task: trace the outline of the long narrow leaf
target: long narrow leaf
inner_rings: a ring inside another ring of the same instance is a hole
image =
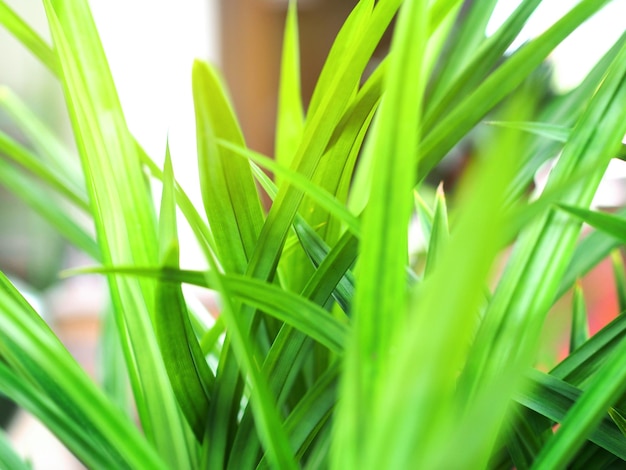
[[[152,264],[156,262],[157,250],[155,213],[135,142],[128,131],[102,47],[88,6],[85,1],[45,0],[44,4],[55,46],[62,69],[62,81],[93,209],[95,225],[103,260],[107,264]],[[154,281],[121,279],[110,277],[110,285],[116,316],[116,323],[120,334],[135,398],[144,431],[170,464],[180,468],[189,468],[190,461],[185,424],[176,404],[159,352],[153,328],[151,315],[154,298]],[[156,388],[163,392],[158,396],[150,392]]]
[[[300,78],[300,62],[299,39],[297,11],[297,1],[290,0],[284,31],[278,108],[277,117],[275,153],[278,164],[288,168],[295,153],[304,127],[304,112],[302,102]]]
[[[30,26],[19,17],[7,4],[4,0],[0,0],[0,18],[2,18],[1,24],[36,56],[49,69],[54,73],[58,70],[58,63],[57,58],[52,50]]]
[[[390,351],[392,336],[399,324],[403,324],[406,307],[407,228],[412,206],[412,189],[415,179],[423,89],[425,85],[423,74],[423,62],[426,45],[427,14],[426,1],[408,1],[402,6],[395,29],[388,72],[385,97],[381,105],[380,118],[375,129],[373,151],[376,155],[374,179],[369,204],[364,213],[359,272],[354,311],[354,328],[346,354],[344,375],[341,387],[343,400],[338,411],[337,432],[333,452],[333,463],[336,468],[363,468],[364,464],[375,466],[381,462],[374,449],[367,449],[369,437],[362,410],[375,407],[376,392],[370,384],[380,382]],[[373,461],[365,455],[375,455]]]
[[[211,388],[213,384],[214,378],[207,364],[191,326],[187,307],[180,284],[175,282],[162,281],[157,284],[155,312],[156,333],[160,348],[171,385],[178,402],[198,441],[202,442],[206,430]],[[161,263],[169,269],[179,269],[179,253],[176,223],[176,214],[174,180],[173,170],[168,148],[166,156],[164,172],[164,184],[160,215],[160,239]]]
[[[572,310],[572,324],[570,338],[570,353],[582,346],[589,339],[589,334],[587,313],[582,286],[577,284],[574,290],[574,294]]]
[[[3,365],[3,383],[0,387],[16,399],[22,396],[28,409],[42,417],[51,427],[55,427],[67,444],[84,460],[96,459],[106,467],[145,468],[163,468],[164,464],[127,417],[119,413],[118,409],[109,402],[70,355],[39,316],[10,283],[4,275],[0,274],[0,353],[13,372]]]
[[[420,170],[422,175],[427,174],[440,160],[489,110],[521,84],[525,77],[541,63],[554,47],[558,44],[583,22],[603,7],[610,0],[583,0],[544,33],[530,42],[518,51],[474,90],[471,94],[442,119],[425,135],[421,152]]]
[[[581,398],[582,390],[548,375],[534,370],[529,376],[533,383],[534,387],[526,387],[523,392],[518,393],[515,398],[521,404],[557,422],[562,422],[568,411]],[[590,433],[589,439],[626,461],[626,439],[611,421],[605,414],[599,426]],[[539,465],[539,460],[534,464]]]

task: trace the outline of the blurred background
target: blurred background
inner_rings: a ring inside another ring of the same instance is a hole
[[[288,0],[90,0],[92,10],[101,35],[130,129],[152,158],[159,164],[163,162],[166,139],[169,139],[176,174],[194,202],[201,203],[196,173],[195,130],[191,92],[191,66],[195,57],[219,64],[222,69],[249,146],[268,155],[272,155],[282,32]],[[0,269],[16,282],[54,326],[62,339],[90,373],[97,377],[97,343],[100,316],[107,302],[101,279],[91,275],[62,280],[58,279],[58,271],[71,266],[90,264],[90,260],[71,248],[40,218],[0,186]],[[55,78],[5,31],[0,28],[0,53],[4,61],[0,73],[0,86],[11,89],[72,149],[73,143],[61,89]],[[626,0],[616,0],[574,34],[552,54],[543,85],[549,93],[562,93],[574,87],[615,40],[626,28]],[[356,0],[299,0],[303,97],[307,102],[333,38]],[[49,453],[64,451],[57,447],[44,451],[45,438],[24,416],[12,419],[12,439],[21,452],[32,460],[35,468],[71,468]],[[596,288],[587,289],[590,310],[599,312],[593,332],[617,312],[611,282],[602,281],[610,275],[610,264],[595,271],[587,282],[600,281]],[[512,48],[539,34],[576,1],[570,0],[546,0],[540,7]],[[40,0],[7,0],[8,4],[49,41],[44,11]],[[626,173],[618,164],[607,174],[602,207],[614,207],[623,204]],[[181,226],[182,266],[189,269],[204,268],[194,250],[191,233]],[[493,31],[520,1],[500,0],[488,30]],[[28,146],[28,143],[0,108],[0,130]],[[389,39],[388,34],[376,53],[381,57],[385,55]],[[457,170],[453,166],[440,173],[443,180]],[[0,411],[4,424],[9,422],[10,412]]]

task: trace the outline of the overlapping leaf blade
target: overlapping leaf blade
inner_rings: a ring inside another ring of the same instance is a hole
[[[150,194],[134,140],[127,129],[113,82],[88,5],[85,1],[72,2],[56,0],[44,2],[52,35],[62,71],[62,81],[86,180],[103,261],[107,264],[152,264],[156,261],[157,251],[155,216]],[[156,344],[151,315],[154,299],[154,282],[150,280],[141,281],[116,278],[112,275],[109,279],[116,315],[116,323],[121,337],[136,402],[144,430],[149,438],[164,455],[165,460],[180,468],[188,468],[190,464],[186,430],[177,406]],[[155,388],[163,392],[158,396],[152,393]]]
[[[354,468],[381,463],[365,457],[369,453],[367,427],[363,421],[362,409],[375,409],[378,390],[371,385],[382,383],[395,327],[404,322],[406,307],[407,230],[412,204],[412,190],[416,174],[423,89],[425,85],[423,70],[428,14],[425,1],[410,1],[403,4],[394,35],[386,85],[386,93],[375,129],[373,148],[375,170],[369,203],[364,213],[359,272],[354,311],[354,327],[347,350],[341,393],[344,398],[338,411],[337,430],[333,459],[336,468]]]
[[[211,391],[214,379],[213,375],[207,364],[191,325],[188,311],[180,283],[169,281],[160,281],[157,286],[155,308],[155,328],[158,341],[168,375],[178,402],[198,441],[202,442],[206,431]],[[160,233],[159,241],[161,264],[170,269],[179,269],[179,253],[176,223],[176,214],[174,180],[172,165],[168,149],[166,156],[164,172],[164,183],[159,223]]]
[[[583,0],[543,34],[521,48],[447,114],[426,129],[421,152],[420,171],[422,179],[468,131],[494,106],[518,87],[529,74],[545,59],[552,49],[581,24],[605,5],[609,0]]]
[[[39,316],[21,296],[4,275],[0,274],[0,322],[2,338],[0,352],[5,363],[2,367],[1,389],[51,426],[72,450],[87,463],[91,462],[97,466],[135,468],[139,465],[148,468],[164,468],[164,465],[155,452],[140,435],[127,417],[120,414],[117,408],[105,398]]]

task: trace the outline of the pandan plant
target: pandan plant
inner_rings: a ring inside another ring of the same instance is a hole
[[[80,162],[7,88],[0,91],[1,104],[29,140],[27,147],[1,134],[0,180],[95,262],[79,271],[100,273],[108,279],[113,327],[103,333],[111,366],[119,353],[126,367],[109,367],[106,384],[94,384],[4,274],[0,278],[0,392],[37,417],[89,468],[171,469],[326,468],[342,469],[622,468],[626,455],[624,395],[626,391],[626,317],[619,316],[590,339],[580,278],[626,240],[626,212],[602,213],[589,208],[610,159],[625,155],[621,143],[626,131],[626,34],[622,35],[574,90],[540,100],[529,78],[558,44],[610,1],[582,0],[540,35],[509,54],[507,50],[541,0],[524,0],[491,36],[484,33],[497,1],[423,0],[360,0],[338,33],[306,111],[300,94],[297,2],[291,2],[285,26],[274,156],[263,155],[249,149],[216,68],[198,60],[191,71],[196,123],[198,171],[203,204],[195,207],[175,178],[168,148],[155,164],[129,132],[87,0],[43,0],[53,44],[46,43],[1,0],[0,23],[59,78],[67,105]],[[536,368],[539,339],[547,314],[558,299],[575,284],[569,354],[548,371]],[[434,191],[426,181],[432,170],[476,128],[472,161],[457,189]],[[208,269],[200,272],[180,267],[177,213],[193,230]],[[184,299],[181,284],[195,284],[220,294],[220,318],[212,323]],[[381,37],[394,21],[390,53],[368,76],[363,74]],[[559,155],[543,193],[531,196],[532,177],[546,160]],[[425,244],[420,253],[409,253],[409,222],[420,223]],[[26,467],[2,438],[0,445],[2,468]],[[127,378],[133,405],[124,403],[109,382]],[[257,185],[273,200],[268,210],[262,205]],[[583,221],[596,229],[581,241]],[[153,202],[151,186],[162,188],[161,201]]]

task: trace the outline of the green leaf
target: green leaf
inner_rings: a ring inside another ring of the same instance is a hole
[[[231,150],[218,145],[219,139],[240,147],[245,146],[242,134],[223,85],[216,71],[205,63],[195,61],[192,74],[192,84],[196,117],[196,131],[201,188],[204,206],[215,243],[214,247],[217,260],[210,259],[210,263],[217,261],[227,274],[243,274],[256,247],[263,220],[263,213],[248,161],[237,156]],[[291,459],[285,438],[280,435],[270,436],[267,427],[271,421],[277,426],[278,416],[262,378],[256,369],[251,371],[249,365],[256,362],[254,345],[250,342],[252,327],[257,321],[254,311],[243,306],[238,302],[231,302],[228,311],[231,315],[224,316],[228,340],[235,331],[239,340],[226,341],[220,357],[215,386],[214,397],[209,412],[209,421],[214,423],[209,430],[206,466],[224,467],[228,457],[229,433],[233,433],[240,407],[243,385],[242,369],[251,374],[261,390],[253,390],[255,414],[260,413],[257,417],[258,431],[269,452],[276,458],[286,463]],[[222,296],[231,295],[219,289]]]
[[[547,435],[551,434],[551,421],[531,410],[516,406],[511,416],[511,420],[509,424],[510,429],[506,444],[506,448],[511,457],[512,462],[516,468],[523,469],[530,469],[535,457],[539,452],[546,439]]]
[[[238,305],[232,301],[233,297],[231,289],[223,282],[222,278],[218,273],[216,262],[204,246],[204,253],[210,266],[210,270],[204,274],[208,282],[215,286],[222,296],[223,306],[221,313],[224,319],[234,353],[239,364],[239,370],[234,370],[238,374],[247,375],[250,383],[250,403],[254,410],[255,424],[260,439],[266,450],[270,463],[279,468],[291,469],[296,467],[293,455],[276,406],[265,376],[261,374],[258,363],[255,344],[249,340],[250,334],[250,326],[248,319],[238,317]],[[221,378],[218,372],[216,384],[218,384]]]
[[[469,132],[484,115],[519,86],[523,81],[547,56],[555,47],[583,22],[607,4],[609,0],[583,0],[545,32],[522,47],[506,60],[499,68],[483,81],[465,98],[449,112],[425,126],[423,143],[421,147],[420,172],[420,181],[463,136]]]
[[[504,274],[485,313],[485,319],[475,341],[485,344],[485,349],[469,357],[466,376],[461,378],[461,384],[467,380],[473,384],[470,388],[482,386],[491,380],[498,381],[504,371],[514,368],[516,364],[528,364],[544,318],[553,301],[579,235],[580,225],[572,222],[563,214],[550,211],[527,226],[519,238]],[[546,191],[557,188],[581,170],[594,167],[583,182],[572,187],[562,198],[563,203],[584,206],[589,205],[611,157],[626,131],[626,114],[622,104],[626,90],[621,84],[626,50],[625,46],[615,59],[610,71],[580,119],[548,181]],[[519,331],[525,331],[524,337],[517,341],[515,350],[510,348],[510,338],[519,337]]]
[[[15,124],[25,136],[34,149],[36,154],[49,165],[49,170],[61,181],[81,200],[82,206],[87,206],[87,199],[84,178],[80,169],[80,163],[75,155],[71,155],[59,139],[40,119],[37,115],[28,108],[16,95],[6,88],[0,86],[0,105],[11,118]]]
[[[610,417],[617,426],[624,437],[626,438],[626,419],[614,408],[610,408],[608,412]]]
[[[573,127],[585,110],[590,99],[596,92],[603,80],[607,70],[626,42],[626,31],[596,64],[578,87],[565,95],[556,97],[540,114],[540,121],[569,127]],[[554,157],[560,152],[562,145],[558,142],[548,139],[537,139],[524,153],[522,159],[525,163],[516,176],[511,188],[511,199],[525,194],[535,175],[540,166],[549,159]],[[568,289],[577,278],[582,276],[582,272],[572,277],[568,276]],[[595,248],[592,244],[582,253],[595,252]]]
[[[342,26],[334,41],[319,77],[309,105],[307,121],[318,112],[318,109],[337,85],[338,76],[337,75],[345,66],[344,62],[347,55],[355,53],[356,49],[355,43],[361,38],[361,36],[370,23],[374,2],[370,0],[367,0],[358,2]],[[346,89],[346,92],[351,93],[357,88],[357,84],[352,81],[350,89]]]
[[[619,314],[626,312],[626,275],[622,256],[619,250],[615,250],[611,252],[611,259],[615,281],[616,293],[618,301]]]
[[[109,304],[103,313],[102,326],[102,330],[99,340],[99,348],[101,351],[99,358],[98,368],[101,372],[101,382],[102,388],[105,393],[120,409],[130,413],[132,409],[130,397],[130,391],[127,366],[124,360],[124,355],[122,350],[119,335],[115,323],[115,319],[112,305]]]
[[[548,138],[558,142],[566,143],[571,133],[571,129],[563,126],[548,123],[534,122],[515,122],[493,121],[486,121],[485,124],[513,129],[517,129],[540,136]]]
[[[289,167],[298,145],[304,126],[304,113],[302,101],[300,78],[300,61],[297,2],[290,0],[284,29],[279,92],[279,97],[277,117],[275,153],[277,163],[284,167]],[[279,185],[280,180],[276,180]]]
[[[621,344],[616,351],[616,355],[611,357],[604,366],[590,381],[589,387],[564,419],[561,429],[542,450],[537,460],[549,466],[565,465],[571,457],[572,453],[580,447],[585,435],[584,431],[592,428],[601,419],[606,410],[624,391],[626,377],[619,361],[623,353]],[[587,132],[591,133],[593,129],[598,129],[593,147],[593,153],[613,155],[617,150],[626,131],[626,111],[622,105],[626,98],[626,46],[624,46],[613,64],[596,96],[595,102],[602,105],[594,107],[593,102],[586,114],[594,120],[587,125],[585,118],[580,122],[589,126]],[[593,192],[589,192],[588,199],[593,196]]]
[[[244,277],[238,278],[233,277],[226,280],[227,284],[236,283],[237,289],[232,289],[232,294],[288,324],[300,330],[313,339],[318,341],[333,351],[339,353],[343,351],[347,329],[345,325],[339,322],[323,309],[297,295],[282,290],[264,282]]]
[[[572,312],[572,323],[569,348],[570,353],[574,351],[586,343],[589,337],[588,318],[583,291],[580,283],[577,283],[574,289],[573,305]]]
[[[188,311],[180,283],[166,281],[162,281],[157,284],[155,308],[156,335],[173,391],[182,410],[198,441],[202,442],[206,431],[211,391],[214,380],[213,375],[207,364],[191,325]],[[164,179],[160,216],[160,236],[161,260],[162,265],[170,269],[179,269],[179,254],[176,221],[176,210],[174,180],[172,165],[168,147],[163,175]]]
[[[307,178],[311,178],[314,173],[339,121],[342,117],[357,87],[367,63],[377,44],[393,17],[400,3],[398,0],[386,0],[378,3],[371,13],[372,1],[368,0],[359,3],[344,25],[336,40],[319,80],[310,105],[302,138],[291,167]],[[272,277],[277,266],[279,257],[291,225],[304,196],[302,192],[291,186],[283,185],[278,192],[259,237],[259,241],[247,272],[255,277],[266,279]]]
[[[540,0],[525,0],[519,4],[515,11],[509,16],[495,33],[487,37],[486,28],[496,3],[494,0],[472,3],[457,31],[451,34],[451,49],[449,55],[444,55],[441,74],[433,78],[432,83],[434,90],[428,104],[424,128],[429,129],[457,104],[479,86],[482,81],[491,73],[522,29],[528,19],[540,3]]]
[[[126,125],[120,104],[101,43],[87,1],[45,0],[44,4],[55,49],[58,54],[64,91],[90,196],[96,230],[104,264],[141,265],[155,264],[157,259],[156,217],[137,146]],[[185,469],[191,466],[189,449],[194,448],[178,408],[159,352],[151,318],[154,301],[154,281],[146,279],[134,280],[110,276],[109,283],[116,315],[116,321],[129,371],[130,380],[143,430],[168,463],[177,468]]]
[[[566,143],[571,133],[571,128],[560,125],[538,122],[514,122],[492,121],[485,121],[486,124],[514,129],[518,129],[539,136],[548,138],[557,142]],[[624,159],[626,156],[626,144],[622,144],[616,156],[617,158]]]
[[[236,146],[224,141],[219,141],[219,145],[224,148],[230,150],[233,154],[244,157],[251,160],[261,166],[279,175],[286,181],[306,194],[322,207],[346,225],[349,230],[358,237],[360,233],[360,224],[358,220],[348,209],[329,193],[298,173],[276,162],[272,159],[261,154],[245,148]]]
[[[601,230],[624,243],[626,243],[626,219],[619,216],[606,213],[598,212],[582,208],[564,204],[560,204],[559,208],[597,229]]]
[[[551,370],[550,374],[581,388],[585,388],[585,384],[593,375],[607,360],[614,352],[616,346],[621,343],[626,333],[626,320],[623,316],[619,316],[603,328]]]
[[[3,361],[0,365],[0,390],[45,423],[74,453],[90,467],[119,468],[165,468],[164,464],[155,451],[139,433],[133,423],[106,398],[76,362],[44,322],[2,273],[0,275],[0,351]]]
[[[193,89],[196,114],[199,171],[203,200],[208,220],[215,238],[219,261],[226,271],[240,274],[245,272],[249,258],[256,245],[257,238],[263,221],[263,213],[250,168],[247,161],[234,157],[232,149],[218,145],[218,138],[241,147],[244,144],[240,129],[216,71],[203,62],[195,61],[193,69]]]
[[[425,271],[425,276],[429,275],[437,265],[437,259],[441,257],[444,252],[449,235],[447,209],[442,185],[440,185],[437,190],[435,204],[435,209],[432,224],[432,230],[430,236]]]
[[[72,216],[68,214],[66,208],[62,206],[55,196],[45,189],[41,187],[38,181],[33,181],[32,177],[25,175],[11,164],[0,158],[0,183],[44,219],[72,244],[83,251],[95,260],[101,260],[100,249],[91,235]]]
[[[380,102],[382,90],[382,79],[384,75],[385,67],[381,64],[372,74],[356,94],[354,98],[345,110],[341,119],[334,130],[324,155],[317,167],[311,180],[316,185],[332,194],[340,203],[345,204],[352,186],[355,166],[360,156],[363,142],[367,134],[372,120]],[[345,223],[310,194],[307,194],[300,207],[300,212],[311,227],[320,227],[316,230],[327,243],[333,244],[344,229]]]
[[[557,296],[560,297],[575,283],[576,279],[582,277],[587,273],[603,259],[607,257],[613,249],[617,248],[621,245],[621,241],[601,231],[594,231],[583,239],[578,245],[571,260],[560,284]],[[626,217],[626,209],[616,213],[621,217]]]
[[[300,459],[305,455],[314,440],[324,428],[324,424],[329,421],[336,401],[337,383],[339,372],[339,362],[330,366],[299,402],[285,421],[285,426],[289,434],[292,447],[297,450],[296,454]],[[266,468],[267,462],[265,458],[259,463],[259,468]],[[330,429],[326,429],[326,433],[330,435]]]
[[[31,466],[26,463],[15,451],[12,447],[5,432],[0,432],[0,465],[1,467],[13,470],[31,470]]]
[[[233,296],[298,329],[335,352],[342,353],[348,326],[340,322],[324,309],[300,296],[284,290],[272,284],[238,275],[222,275],[219,282],[227,288]],[[180,270],[172,266],[164,268],[134,267],[99,267],[83,268],[66,271],[66,275],[94,273],[150,277],[158,279],[162,284],[174,284],[187,283],[203,287],[218,289],[215,283],[207,284],[207,279],[205,273],[197,271],[190,271]],[[322,276],[312,283],[310,295],[318,296],[318,290],[323,290],[328,297],[328,286],[333,282],[328,282],[324,289],[317,283],[328,280],[327,276]],[[176,345],[182,343],[173,341]]]
[[[354,278],[352,273],[348,268],[352,266],[356,260],[358,240],[350,232],[346,232],[331,251],[326,244],[316,232],[306,222],[300,215],[296,214],[294,222],[294,229],[305,251],[314,265],[319,267],[311,279],[311,283],[316,282],[313,278],[333,286],[334,290],[332,295],[346,313],[350,310],[354,289]],[[260,168],[252,164],[253,171],[256,178],[272,200],[275,198],[277,189],[274,184]],[[338,282],[335,276],[341,276]]]
[[[14,36],[24,45],[49,69],[55,74],[58,70],[58,65],[57,58],[53,51],[29,25],[25,22],[8,6],[4,0],[0,0],[0,23]]]
[[[436,100],[441,92],[449,87],[452,79],[472,58],[481,44],[485,41],[485,32],[487,25],[497,1],[493,0],[488,0],[471,4],[465,11],[461,11],[457,18],[457,29],[450,34],[449,41],[454,40],[455,47],[448,54],[444,55],[445,59],[441,65],[441,69],[437,74],[433,85],[432,94],[429,100]],[[439,4],[444,3],[440,0]]]
[[[66,181],[59,170],[55,171],[50,166],[5,134],[0,131],[0,150],[39,180],[45,183],[62,196],[66,198],[76,206],[84,211],[88,210],[89,206],[87,201],[81,190],[73,187],[71,182]]]
[[[503,247],[508,225],[504,204],[504,191],[516,169],[516,160],[495,157],[508,153],[501,149],[516,148],[517,140],[507,134],[497,140],[467,175],[459,190],[456,216],[450,220],[450,236],[432,272],[412,288],[408,315],[398,318],[388,369],[375,392],[376,400],[371,419],[379,423],[367,442],[371,452],[365,460],[373,468],[402,468],[419,459],[425,468],[458,467],[481,468],[486,463],[509,402],[508,397],[502,395],[503,383],[485,390],[470,403],[458,387],[459,372],[463,367],[468,354],[468,346],[480,348],[486,345],[473,343],[476,328],[483,317],[484,287],[496,256]],[[471,431],[475,426],[476,419],[481,419],[481,434],[474,438]],[[515,376],[499,377],[508,384],[515,381]],[[405,429],[399,436],[392,429]],[[454,456],[445,450],[456,448]],[[390,318],[392,312],[385,312],[385,320]]]
[[[515,400],[525,406],[547,417],[556,422],[562,422],[571,408],[581,401],[584,392],[573,386],[550,375],[534,370],[528,373],[528,378],[531,382],[532,386],[524,388],[516,394]],[[580,435],[583,440],[586,438],[622,459],[626,460],[626,439],[604,411],[596,427],[587,428],[588,435],[581,433]],[[549,467],[540,467],[546,463],[539,458],[534,462],[535,468],[551,468]],[[572,458],[576,455],[572,453],[568,457]]]
[[[360,468],[379,465],[387,466],[397,455],[391,455],[386,461],[369,440],[378,433],[369,433],[362,410],[376,408],[376,390],[372,390],[372,383],[380,383],[386,367],[393,335],[404,319],[406,306],[407,229],[412,207],[412,189],[415,181],[421,117],[422,96],[425,83],[423,72],[428,27],[426,2],[420,1],[403,2],[394,30],[386,79],[385,94],[373,132],[374,173],[369,203],[364,212],[355,303],[353,312],[354,328],[347,348],[341,387],[342,400],[338,409],[336,433],[332,451],[333,464],[338,468]]]

